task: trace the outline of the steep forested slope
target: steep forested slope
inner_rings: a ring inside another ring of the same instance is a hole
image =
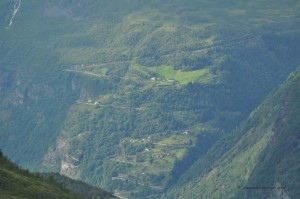
[[[286,83],[285,83],[271,93],[268,97],[250,116],[241,126],[218,141],[206,155],[193,165],[191,169],[185,173],[179,181],[164,198],[234,198],[238,199],[243,198],[299,198],[299,158],[300,146],[299,142],[300,106],[300,69],[292,73]]]
[[[101,190],[93,188],[93,190],[86,184],[73,181],[64,177],[58,175],[54,178],[53,176],[46,179],[37,174],[32,174],[27,171],[22,170],[17,166],[8,160],[0,150],[0,199],[27,199],[39,199],[43,198],[52,199],[58,199],[94,198],[103,199],[116,198],[110,194]],[[66,179],[63,181],[58,179],[62,178]],[[77,190],[72,189],[75,185]],[[71,192],[64,187],[70,188]],[[60,181],[59,185],[56,181]]]
[[[278,84],[300,63],[299,14],[299,2],[295,0],[263,2],[258,0],[252,1],[211,1],[193,0],[181,1],[91,0],[87,1],[75,0],[2,0],[0,4],[1,15],[0,44],[0,145],[5,152],[14,162],[32,170],[58,172],[108,189],[124,196],[139,197],[154,197],[177,180],[182,172],[186,170],[206,152],[221,135],[238,125],[265,97]]]

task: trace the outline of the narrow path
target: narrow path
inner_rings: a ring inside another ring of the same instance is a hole
[[[103,105],[105,104],[96,103],[98,104],[86,102],[78,102],[76,103],[83,104],[91,106],[107,107],[111,107],[117,109],[130,109],[134,110],[139,111],[145,110],[145,108],[138,108],[126,106],[120,106],[108,104]]]
[[[94,73],[86,71],[74,70],[69,69],[65,69],[66,72],[72,72],[85,74],[90,76],[99,77],[107,77],[109,76]]]

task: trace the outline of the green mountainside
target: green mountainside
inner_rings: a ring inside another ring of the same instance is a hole
[[[269,92],[285,80],[288,75],[300,64],[300,42],[299,13],[300,5],[298,0],[279,1],[275,0],[265,1],[258,0],[250,1],[190,0],[154,1],[138,0],[43,0],[1,0],[0,8],[0,146],[7,156],[19,165],[32,171],[47,172],[58,172],[74,179],[79,179],[98,187],[102,187],[122,197],[139,198],[157,198],[166,190],[174,185],[189,168],[210,150],[217,140],[240,124],[265,98]]]
[[[38,174],[32,174],[27,171],[21,169],[16,165],[9,161],[0,150],[0,199],[39,199],[43,198],[48,199],[77,199],[81,198],[110,199],[117,198],[110,194],[99,189],[93,188],[81,182],[77,182],[75,181],[59,175],[51,176],[46,177],[48,178],[43,178]]]
[[[267,98],[250,116],[240,127],[218,140],[208,153],[196,162],[182,177],[178,182],[163,198],[212,198],[210,199],[223,198],[247,199],[256,198],[298,198],[300,194],[299,189],[299,182],[300,172],[299,167],[300,139],[299,135],[300,113],[300,68],[296,72],[292,73],[287,81],[277,89],[272,92]]]

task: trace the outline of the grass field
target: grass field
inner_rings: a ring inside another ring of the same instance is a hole
[[[158,67],[152,67],[151,70],[154,71],[160,76],[168,80],[173,79],[177,81],[182,84],[185,84],[189,82],[198,81],[202,83],[207,83],[211,81],[212,77],[212,76],[209,71],[209,69],[204,69],[192,71],[187,71],[175,70],[173,66],[162,66]]]
[[[154,76],[160,78],[160,83],[163,84],[168,84],[168,82],[176,81],[178,83],[182,84],[186,84],[190,82],[196,82],[205,83],[203,84],[209,83],[213,81],[214,77],[208,68],[201,69],[199,70],[187,71],[177,70],[172,66],[156,66],[148,67],[142,66],[138,64],[134,61],[131,65],[132,69],[136,70],[148,77]]]

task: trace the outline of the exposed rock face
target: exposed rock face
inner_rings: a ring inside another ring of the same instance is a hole
[[[67,176],[73,179],[79,179],[80,177],[80,168],[81,150],[79,149],[73,150],[72,147],[72,143],[75,141],[79,141],[82,136],[82,134],[73,137],[69,137],[59,138],[58,139],[55,146],[53,146],[48,149],[48,153],[45,155],[43,163],[44,169],[56,172],[58,172],[63,175]]]
[[[8,97],[7,101],[8,103],[14,106],[22,105],[24,103],[25,97],[24,93],[18,89],[17,89]]]
[[[80,173],[77,169],[78,166],[75,165],[71,163],[66,161],[62,161],[61,164],[61,168],[60,173],[64,175],[74,179],[78,179],[80,174]]]
[[[285,187],[280,184],[281,183],[276,182],[274,188],[274,190],[270,198],[271,199],[290,199],[290,198],[284,190]]]
[[[272,136],[270,140],[270,147],[274,146],[276,142],[277,137],[280,132],[284,127],[286,124],[286,122],[288,114],[287,107],[287,103],[288,103],[286,99],[282,101],[278,116],[278,117],[274,126],[273,127],[272,132]]]

